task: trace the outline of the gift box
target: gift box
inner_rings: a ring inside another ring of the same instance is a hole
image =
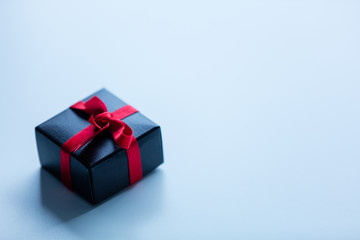
[[[91,203],[95,204],[100,202],[130,185],[135,183],[158,166],[163,162],[163,155],[161,133],[160,127],[134,108],[118,98],[104,88],[82,100],[35,128],[37,146],[40,162],[43,168],[60,180],[70,189]]]

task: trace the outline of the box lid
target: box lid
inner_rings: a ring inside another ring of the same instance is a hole
[[[91,124],[88,121],[89,116],[79,111],[75,111],[69,108],[36,127],[37,130],[61,147],[66,141]],[[86,167],[93,167],[109,156],[123,150],[123,149],[114,143],[113,136],[108,131],[104,131],[71,155],[83,163]],[[146,117],[142,113],[138,112],[123,119],[122,120],[131,127],[135,138],[138,139],[149,133],[154,129],[159,127],[158,125]],[[109,112],[112,112],[126,105],[126,103],[105,89],[102,89],[82,100],[86,101],[92,97],[95,96],[99,97],[105,104]]]

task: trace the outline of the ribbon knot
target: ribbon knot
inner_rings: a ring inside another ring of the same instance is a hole
[[[104,112],[94,116],[95,115],[91,115],[88,121],[98,129],[108,128],[110,125],[109,121],[112,117],[112,114],[108,112]]]
[[[129,166],[130,184],[132,184],[139,180],[142,176],[140,156],[140,153],[137,141],[133,135],[133,131],[126,123],[120,120],[137,112],[138,111],[129,105],[127,105],[111,113],[108,111],[106,105],[97,97],[95,96],[85,102],[80,101],[70,107],[70,108],[82,111],[91,116],[88,121],[92,124],[65,142],[61,148],[61,173],[63,182],[70,188],[72,188],[70,172],[70,154],[76,151],[94,138],[103,131],[108,130],[113,136],[115,143],[127,151]]]

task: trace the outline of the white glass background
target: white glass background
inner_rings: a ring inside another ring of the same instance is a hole
[[[277,239],[335,239],[344,240],[360,238],[360,69],[360,1],[339,1],[227,1],[184,0],[180,1],[145,0],[93,1],[4,1],[0,1],[0,160],[0,239]],[[35,142],[34,127],[103,86],[139,110],[162,127],[165,163],[141,182],[94,208],[69,191],[56,179],[40,168]]]

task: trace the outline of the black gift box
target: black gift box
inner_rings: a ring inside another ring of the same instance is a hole
[[[104,131],[78,150],[71,154],[70,163],[72,186],[72,190],[93,204],[98,203],[121,190],[130,185],[128,161],[126,151],[115,143],[112,135],[108,132]],[[69,108],[45,122],[35,128],[37,146],[41,165],[54,176],[61,180],[60,165],[60,148],[66,141],[91,124],[88,121],[88,116]],[[161,134],[160,127],[138,111],[122,120],[132,128],[134,136],[138,143],[140,151],[143,177],[153,170],[163,162],[163,156]],[[127,104],[115,96],[105,89],[103,89],[82,100],[86,101],[95,95],[104,102],[109,112],[113,112]]]

